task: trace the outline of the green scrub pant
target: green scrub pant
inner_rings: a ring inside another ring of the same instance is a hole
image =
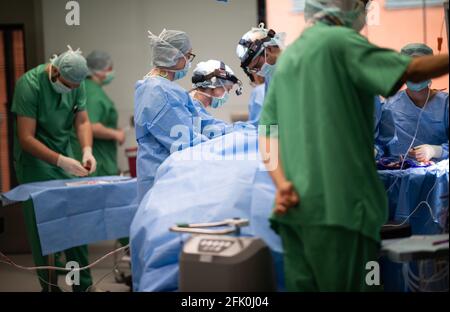
[[[31,199],[23,204],[23,208],[28,236],[32,251],[35,266],[48,266],[48,256],[43,256],[38,233],[33,205]],[[72,261],[78,262],[80,267],[88,266],[88,251],[87,246],[81,246],[79,247],[75,247],[64,251],[67,262]],[[50,279],[48,270],[38,270],[37,272],[41,286],[43,291],[59,291],[58,286],[49,286],[48,283],[57,284],[55,279]],[[73,291],[78,292],[86,291],[92,284],[92,280],[90,270],[80,271],[80,285],[73,285],[72,287]],[[61,271],[52,271],[53,276],[67,274],[67,272]],[[55,260],[56,266],[64,266],[59,263],[59,253],[55,255]],[[58,235],[63,235],[63,233],[59,233]]]
[[[284,251],[284,267],[286,290],[293,292],[348,292],[371,291],[380,291],[380,286],[368,286],[365,281],[369,272],[366,268],[366,264],[370,261],[377,261],[378,257],[379,245],[376,241],[360,234],[359,232],[347,230],[341,227],[325,226],[302,227],[298,225],[279,224],[277,230],[282,240]]]

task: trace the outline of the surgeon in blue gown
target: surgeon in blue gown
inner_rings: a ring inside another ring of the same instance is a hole
[[[196,121],[199,117],[198,113],[192,100],[187,91],[174,82],[183,78],[187,75],[194,57],[190,40],[185,32],[173,30],[164,30],[158,37],[149,32],[149,36],[152,50],[152,70],[141,80],[136,83],[135,92],[135,111],[134,115],[138,148],[137,163],[138,197],[140,202],[153,184],[156,171],[163,161],[173,152],[199,143],[208,139],[201,135],[201,129],[196,125]]]
[[[398,140],[395,129],[395,127],[381,127],[381,120],[384,120],[384,123],[394,124],[393,117],[391,111],[385,110],[383,112],[383,102],[380,96],[376,96],[374,102],[375,109],[374,120],[375,125],[374,132],[375,145],[374,152],[376,161],[385,156],[386,152],[390,145],[395,144]]]
[[[261,113],[265,97],[265,88],[266,90],[265,82],[265,78],[255,74],[252,74],[254,80],[251,84],[255,86],[254,87],[251,94],[248,106],[249,116],[248,121],[254,125],[258,126]]]
[[[263,22],[257,27],[252,29],[243,35],[236,49],[236,52],[241,62],[241,67],[244,67],[244,71],[249,75],[255,74],[265,78],[265,92],[267,92],[269,87],[271,78],[276,68],[277,61],[285,46],[286,33],[275,33],[273,37],[270,37],[271,30],[264,28],[265,26]],[[253,55],[248,51],[253,49],[257,49]],[[263,44],[255,46],[258,42],[263,42]]]
[[[233,87],[237,86],[236,94],[241,96],[242,90],[242,83],[234,74],[231,68],[223,62],[216,60],[210,60],[198,63],[194,70],[192,80],[193,84],[193,88],[190,93],[198,114],[201,119],[201,133],[205,136],[210,139],[227,134],[235,130],[244,129],[248,130],[252,129],[256,131],[256,128],[250,124],[242,122],[228,123],[213,116],[206,110],[208,108],[219,109],[225,105],[228,101]]]
[[[386,141],[385,134],[395,132],[398,138],[396,142],[388,144],[381,144],[377,146],[386,151],[386,156],[391,156],[395,157],[408,155],[408,157],[422,163],[427,163],[431,161],[439,161],[448,158],[449,124],[449,102],[448,93],[431,89],[431,80],[419,83],[407,82],[407,89],[400,91],[395,95],[387,100],[383,106],[381,119],[379,127],[380,131],[376,141],[381,142]],[[429,47],[423,44],[409,44],[400,50],[402,53],[413,57],[433,54],[433,50]]]

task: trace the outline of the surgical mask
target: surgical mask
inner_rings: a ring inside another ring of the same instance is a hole
[[[102,81],[102,85],[106,85],[110,84],[115,77],[115,73],[114,71],[110,71],[110,73],[109,71],[107,75],[106,73],[105,79]]]
[[[261,68],[261,70],[256,74],[262,77],[267,78],[271,77],[275,69],[275,65],[270,65],[272,64],[265,63]]]
[[[189,60],[185,58],[186,62],[184,69],[176,71],[175,72],[174,78],[175,82],[177,80],[183,79],[187,74],[192,65],[190,61],[189,63]]]
[[[50,66],[49,71],[49,80],[53,89],[56,93],[63,94],[68,93],[72,91],[72,89],[66,86],[59,81],[59,79],[56,80],[56,82],[53,81],[51,75],[52,70],[52,66]]]
[[[267,53],[265,49],[265,62],[263,66],[261,67],[260,71],[257,72],[257,75],[266,78],[270,78],[272,75],[275,69],[275,65],[268,64],[267,61]]]
[[[211,107],[215,109],[220,107],[224,105],[229,99],[230,96],[228,91],[225,91],[224,95],[223,96],[219,98],[203,92],[197,90],[196,92],[197,92],[204,95],[205,96],[211,98]]]
[[[215,109],[220,107],[224,105],[229,99],[229,95],[230,96],[228,92],[225,92],[223,96],[221,98],[213,97],[212,98],[211,107]]]
[[[406,84],[409,90],[418,92],[430,86],[431,80],[427,80],[422,82],[416,83],[409,81],[407,81]]]

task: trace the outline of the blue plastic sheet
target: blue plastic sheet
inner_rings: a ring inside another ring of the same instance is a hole
[[[135,179],[120,177],[99,177],[79,179],[48,181],[21,185],[9,192],[2,195],[3,204],[25,201],[32,198],[36,217],[36,221],[42,249],[44,255],[64,250],[73,247],[104,240],[109,240],[128,237],[130,224],[137,208],[137,184]],[[106,181],[114,183],[74,186],[67,186],[66,183],[82,182],[80,181]]]
[[[174,154],[166,160],[157,172],[156,183],[143,199],[131,226],[130,234],[134,291],[172,291],[178,289],[178,258],[184,242],[189,236],[169,232],[168,228],[177,223],[192,223],[218,221],[235,217],[250,219],[250,226],[243,229],[242,234],[260,237],[266,242],[274,253],[279,282],[282,285],[281,243],[278,236],[271,230],[268,219],[271,213],[275,190],[268,173],[264,171],[257,149],[257,132],[253,131],[237,131]]]
[[[449,169],[449,162],[448,159],[426,168],[412,168],[407,170],[379,171],[379,175],[385,186],[388,191],[389,207],[389,219],[394,221],[403,222],[407,217],[411,215],[409,221],[414,235],[436,234],[440,234],[444,227],[448,210],[448,199],[444,195],[448,195]]]

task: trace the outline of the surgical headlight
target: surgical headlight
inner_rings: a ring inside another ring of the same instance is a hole
[[[239,42],[239,44],[247,48],[247,51],[241,59],[241,67],[253,83],[254,79],[248,68],[249,65],[255,57],[259,55],[265,47],[266,43],[271,41],[275,37],[276,33],[274,30],[270,29],[266,37],[262,39],[258,39],[254,41],[241,39]]]
[[[233,83],[238,85],[238,89],[236,91],[236,95],[240,96],[242,94],[243,86],[242,82],[235,76],[226,71],[225,63],[221,62],[220,69],[216,69],[211,73],[207,75],[194,75],[192,78],[192,83],[197,87],[208,87],[212,85],[211,79],[215,78],[220,79],[225,81],[229,81]]]

